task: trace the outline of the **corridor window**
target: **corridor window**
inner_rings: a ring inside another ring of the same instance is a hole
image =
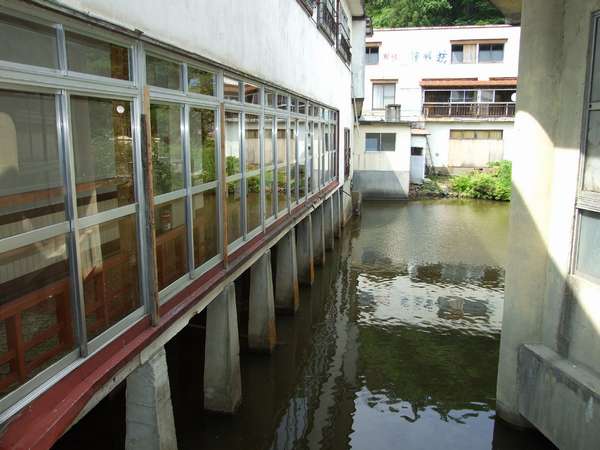
[[[589,88],[585,114],[586,138],[583,143],[582,156],[583,173],[580,180],[576,206],[578,214],[577,221],[577,241],[575,247],[574,272],[591,278],[596,282],[600,281],[600,262],[598,250],[600,246],[600,105],[600,85],[598,81],[600,77],[600,16],[596,15],[592,35],[594,52],[591,54]]]
[[[181,106],[174,104],[152,104],[150,109],[151,125],[153,168],[154,194],[159,195],[182,189],[184,185],[184,177],[183,150],[181,136]]]
[[[188,66],[188,91],[192,93],[212,96],[216,95],[216,91],[215,86],[216,78],[214,73],[190,66]]]
[[[240,81],[226,77],[223,77],[223,86],[224,98],[225,100],[240,101]]]
[[[387,83],[385,84],[373,84],[373,109],[385,109],[386,106],[390,104],[394,104],[395,100],[395,84]]]
[[[34,65],[54,69],[58,69],[58,47],[57,43],[56,30],[51,27],[0,14],[0,47],[0,60],[8,61],[23,64]]]
[[[130,80],[129,61],[129,49],[126,47],[107,42],[72,32],[65,32],[68,67],[69,70],[94,75],[113,78],[123,80]]]
[[[366,133],[365,146],[365,151],[395,151],[396,135],[395,133]]]
[[[150,55],[147,55],[146,60],[146,73],[147,83],[150,85],[163,88],[177,90],[181,90],[181,64]]]
[[[366,47],[365,62],[365,64],[370,65],[375,65],[379,63],[379,47],[377,46],[373,46],[371,47]]]
[[[479,63],[498,63],[503,62],[504,56],[504,43],[499,43],[493,44],[479,44]]]

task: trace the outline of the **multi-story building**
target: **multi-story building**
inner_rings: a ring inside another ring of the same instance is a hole
[[[514,26],[497,25],[493,26],[469,26],[392,29],[376,29],[366,42],[365,96],[355,150],[355,188],[367,195],[401,197],[406,196],[410,180],[420,182],[423,178],[426,164],[438,173],[456,172],[460,169],[486,167],[490,162],[511,158],[516,95],[520,29]]]
[[[340,189],[350,176],[347,153],[352,144],[354,117],[352,94],[359,103],[363,86],[352,86],[352,79],[363,79],[365,17],[361,0],[230,0],[226,1],[86,0],[34,1],[6,0],[0,6],[0,342],[0,448],[46,448],[116,385],[140,370],[166,374],[163,344],[185,327],[195,314],[208,310],[208,324],[219,324],[206,354],[229,358],[227,367],[207,355],[207,392],[230,396],[207,399],[207,408],[230,413],[240,401],[239,356],[234,347],[237,323],[231,283],[245,271],[256,268],[255,291],[269,312],[274,311],[269,254],[281,246],[277,270],[286,270],[288,286],[278,283],[278,306],[294,310],[297,294],[294,227],[299,227],[298,247],[306,257],[298,267],[312,267],[313,249],[330,248],[334,224],[342,222],[351,205]],[[153,440],[173,443],[169,399],[163,396],[160,405],[151,406],[127,424],[147,419],[161,428],[141,427],[127,448],[159,448]],[[249,320],[272,338],[274,316],[258,315]],[[164,375],[143,388],[165,394]],[[208,378],[229,385],[209,386]],[[351,43],[356,43],[358,59],[353,59]],[[310,271],[297,275],[311,282]],[[256,346],[266,345],[257,334]]]

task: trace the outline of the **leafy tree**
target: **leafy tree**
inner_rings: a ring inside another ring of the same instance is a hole
[[[477,24],[488,24],[503,23],[504,19],[501,13],[487,0],[366,0],[367,14],[372,18],[374,27],[400,27],[423,26],[460,25]]]

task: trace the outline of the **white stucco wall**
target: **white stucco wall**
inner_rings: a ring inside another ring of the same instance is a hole
[[[372,37],[367,38],[367,42],[379,42],[379,64],[365,66],[365,97],[364,116],[379,115],[384,113],[372,111],[372,79],[397,79],[395,103],[402,105],[403,120],[414,120],[421,116],[421,104],[422,98],[420,80],[428,78],[475,78],[486,81],[491,77],[517,77],[520,34],[520,28],[506,25],[488,26],[442,27],[390,29],[381,29],[375,30]],[[451,41],[462,40],[484,40],[487,39],[506,39],[503,63],[451,64]]]
[[[174,1],[150,0],[58,0],[61,4],[133,30],[139,30],[148,36],[204,57],[319,101],[340,111],[340,130],[353,127],[353,116],[351,108],[351,72],[302,7],[297,1],[267,0],[180,0]],[[362,9],[357,1],[351,0],[351,4],[343,0],[341,5],[349,19],[349,28],[353,28],[352,14],[360,14]],[[343,157],[339,157],[341,174],[343,169]]]
[[[354,171],[364,170],[377,171],[409,171],[410,167],[410,159],[411,137],[409,124],[399,126],[397,125],[361,125],[359,129],[357,142],[355,146],[354,159]],[[378,152],[372,151],[365,151],[365,143],[366,133],[396,133],[395,152],[387,151]]]

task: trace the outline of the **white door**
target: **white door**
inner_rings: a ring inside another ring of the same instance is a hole
[[[418,184],[422,184],[425,176],[425,159],[424,155],[423,148],[417,147],[411,147],[410,170],[410,183]]]

